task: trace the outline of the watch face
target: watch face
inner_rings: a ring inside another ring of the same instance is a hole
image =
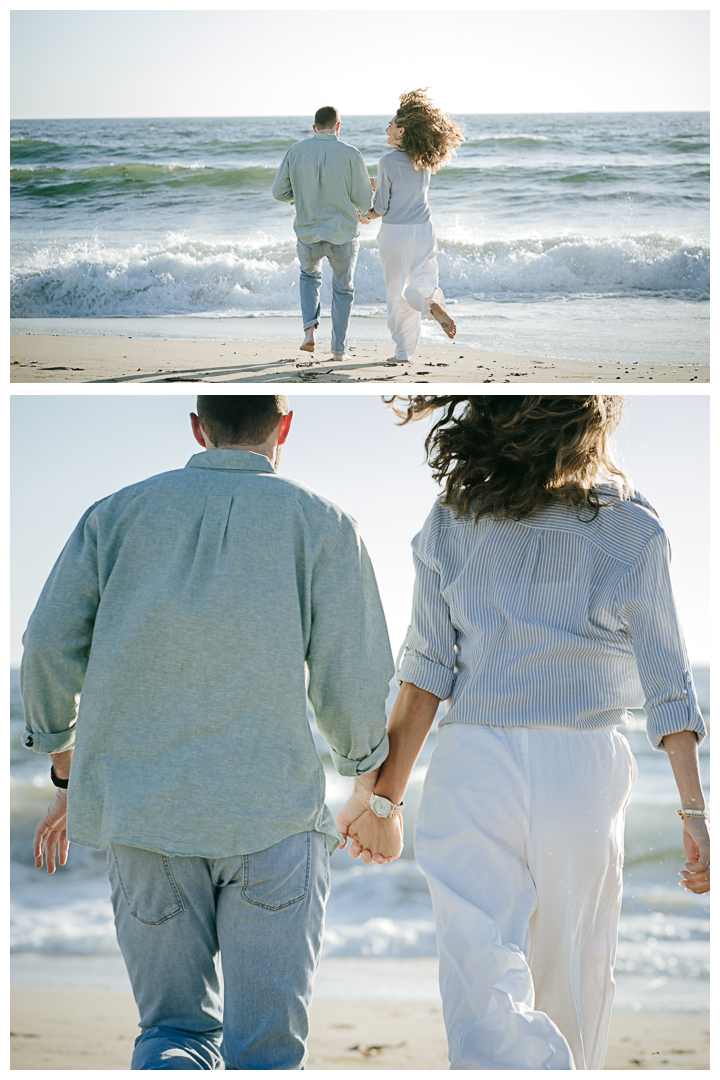
[[[377,816],[386,818],[390,816],[392,805],[389,800],[379,796],[374,795],[372,809]]]

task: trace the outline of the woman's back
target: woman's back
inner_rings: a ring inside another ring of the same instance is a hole
[[[418,577],[413,618],[400,667],[401,678],[453,699],[443,723],[477,723],[505,726],[540,724],[586,729],[624,724],[626,709],[646,705],[649,711],[648,734],[656,746],[665,730],[676,730],[678,711],[703,728],[674,607],[668,571],[668,541],[656,514],[641,496],[622,500],[613,487],[598,487],[602,505],[594,520],[582,520],[574,509],[558,499],[523,519],[459,516],[438,501],[413,546]]]
[[[431,214],[428,202],[428,195],[431,173],[427,168],[415,168],[411,157],[403,149],[395,149],[379,159],[374,206],[377,213],[383,217],[383,224],[425,224],[431,220]]]

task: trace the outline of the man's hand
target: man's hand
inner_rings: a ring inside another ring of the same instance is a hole
[[[336,823],[344,842],[339,846],[344,849],[347,843],[349,825],[368,809],[371,795],[378,776],[379,768],[370,772],[355,778],[354,791],[346,803],[338,813]]]
[[[350,851],[351,858],[361,857],[363,862],[389,863],[400,856],[403,848],[403,827],[401,814],[389,819],[380,818],[369,808],[349,826],[349,835],[353,842]]]
[[[53,802],[35,831],[33,849],[36,868],[40,869],[43,865],[43,851],[45,855],[47,871],[50,875],[56,871],[56,858],[61,867],[67,862],[69,843],[66,832],[67,798],[67,790],[58,788]]]
[[[371,220],[370,217],[362,217],[359,211],[357,211],[359,222],[362,224],[369,224]]]

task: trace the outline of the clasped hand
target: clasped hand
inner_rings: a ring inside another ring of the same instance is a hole
[[[344,849],[351,840],[349,851],[352,858],[361,858],[364,863],[388,863],[399,857],[403,848],[403,830],[402,819],[400,815],[390,819],[379,818],[369,808],[369,801],[378,772],[374,772],[365,776],[356,778],[355,789],[350,798],[340,811],[337,818],[337,825],[344,842],[339,846]]]

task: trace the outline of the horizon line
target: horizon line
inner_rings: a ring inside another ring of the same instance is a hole
[[[189,115],[185,114],[171,115],[150,114],[139,116],[123,116],[117,115],[95,116],[11,116],[10,123],[33,120],[170,120],[269,119],[293,119],[297,117],[310,117],[309,113],[261,113],[259,114],[241,114]],[[709,115],[710,108],[703,109],[624,109],[513,111],[489,112],[460,112],[452,111],[454,116],[532,116],[569,115],[578,116],[651,114],[655,115],[696,113]],[[385,118],[386,113],[343,113],[340,118],[371,117]]]

